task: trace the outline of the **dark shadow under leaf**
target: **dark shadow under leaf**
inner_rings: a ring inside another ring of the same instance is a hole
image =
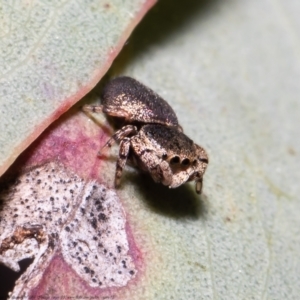
[[[4,300],[8,299],[8,293],[12,291],[18,278],[22,275],[33,261],[33,257],[32,259],[25,259],[19,262],[20,266],[20,272],[15,272],[5,266],[0,264],[0,277],[1,281],[0,288],[0,300]]]

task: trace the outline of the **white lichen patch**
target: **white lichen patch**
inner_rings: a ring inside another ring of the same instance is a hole
[[[6,187],[0,190],[0,262],[15,271],[19,271],[19,261],[25,258],[34,258],[33,262],[17,282],[12,296],[21,295],[26,297],[28,290],[37,285],[53,255],[60,250],[65,260],[81,278],[94,287],[101,287],[124,286],[137,273],[131,257],[128,253],[129,249],[125,227],[125,215],[120,202],[115,192],[93,181],[86,182],[77,176],[65,170],[63,166],[52,162],[28,171],[21,175],[12,183],[5,183]]]
[[[125,220],[123,211],[121,205],[115,205],[120,202],[114,192],[94,183],[88,183],[85,188],[81,203],[74,215],[64,227],[60,235],[62,252],[65,259],[76,271],[83,278],[93,286],[123,286],[135,273],[134,265],[131,258],[127,254],[129,249],[125,231]]]

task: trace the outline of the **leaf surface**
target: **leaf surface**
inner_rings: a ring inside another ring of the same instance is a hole
[[[151,0],[119,1],[75,1],[56,1],[55,4],[47,1],[18,1],[14,4],[5,3],[1,6],[0,65],[1,70],[0,81],[0,133],[0,176],[15,159],[44,129],[92,89],[99,80],[103,76],[122,47],[132,30],[149,8],[155,3]]]
[[[169,190],[138,178],[129,186],[125,185],[123,198],[127,197],[128,213],[140,230],[135,236],[138,240],[143,237],[143,253],[147,254],[147,276],[137,291],[137,298],[196,299],[297,299],[299,294],[300,205],[299,198],[300,171],[299,167],[300,144],[298,136],[300,115],[299,93],[300,64],[299,49],[300,27],[299,19],[300,5],[294,1],[191,1],[185,2],[185,7],[172,1],[162,1],[147,15],[130,40],[127,49],[117,60],[122,67],[122,74],[132,76],[151,87],[168,101],[174,109],[185,133],[207,150],[210,161],[204,180],[203,196],[199,199],[194,195],[193,186]]]
[[[160,2],[142,22],[111,69],[111,75],[122,74],[133,76],[156,91],[169,102],[177,114],[185,133],[207,150],[210,161],[204,180],[203,196],[197,196],[192,185],[188,184],[173,191],[153,183],[151,179],[127,168],[122,179],[122,186],[117,192],[125,211],[130,230],[128,236],[138,272],[134,280],[125,287],[107,290],[90,290],[73,273],[68,285],[58,285],[67,268],[58,258],[53,260],[37,290],[41,295],[56,288],[61,296],[65,292],[84,290],[85,295],[99,295],[113,299],[297,299],[299,292],[300,245],[299,196],[300,171],[298,166],[300,147],[298,136],[299,120],[299,80],[300,66],[298,45],[300,28],[298,18],[300,7],[296,2],[244,1],[186,1],[184,7],[178,2],[165,0]],[[47,149],[52,158],[68,159],[66,165],[82,177],[93,178],[112,189],[117,147],[100,161],[94,160],[99,146],[109,137],[99,128],[87,126],[73,116],[70,122],[61,121],[61,130],[67,132],[58,144],[65,145],[68,151],[55,150],[53,139],[45,139],[37,155],[33,153],[31,164]],[[80,135],[76,126],[79,122],[85,132],[95,132],[85,141],[92,147],[83,148],[63,142],[73,131],[76,141]],[[100,125],[106,120],[100,117]],[[58,136],[54,128],[52,134]]]

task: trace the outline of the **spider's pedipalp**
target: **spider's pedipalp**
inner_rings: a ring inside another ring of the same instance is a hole
[[[196,185],[195,188],[197,193],[200,194],[201,194],[202,189],[202,185],[203,179],[202,177],[196,180],[195,181]]]

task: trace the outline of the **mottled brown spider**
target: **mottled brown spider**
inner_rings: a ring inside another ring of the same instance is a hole
[[[196,185],[196,192],[201,194],[203,176],[208,164],[208,157],[204,149],[195,143],[184,134],[175,113],[168,103],[153,91],[134,79],[126,76],[113,79],[105,86],[102,95],[102,105],[96,106],[85,105],[82,109],[86,112],[102,112],[112,117],[120,118],[124,120],[124,126],[115,133],[102,148],[111,147],[114,142],[120,142],[119,155],[116,165],[115,182],[115,186],[119,185],[123,169],[128,158],[139,168],[149,173],[155,182],[168,186],[170,188],[175,188],[183,184],[188,181],[195,181]]]

